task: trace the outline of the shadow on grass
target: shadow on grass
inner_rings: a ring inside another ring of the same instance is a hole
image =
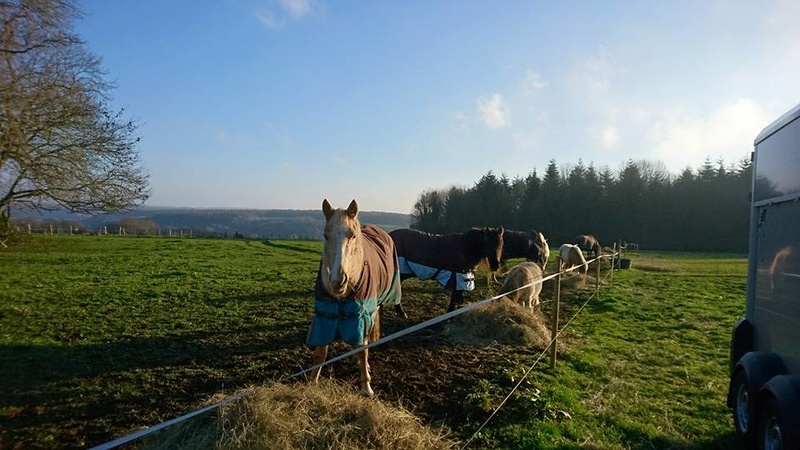
[[[278,243],[267,240],[263,240],[263,245],[274,248],[305,253],[321,256],[321,252],[318,250],[305,248],[303,247],[286,244]]]
[[[292,324],[242,327],[229,332],[196,332],[183,335],[124,339],[107,342],[78,345],[0,345],[0,365],[3,369],[3,381],[0,390],[0,448],[77,448],[109,441],[139,427],[152,425],[193,410],[214,393],[233,390],[289,375],[286,368],[304,368],[311,363],[305,343],[307,325]]]
[[[629,428],[621,428],[622,437],[620,442],[625,448],[633,450],[651,450],[655,449],[684,450],[746,450],[746,448],[736,437],[733,430],[722,435],[706,439],[700,439],[696,441],[689,441],[659,436],[654,437],[640,431]],[[596,446],[592,444],[582,443],[584,444],[566,444],[554,447],[557,450],[587,450],[605,448],[604,446]]]

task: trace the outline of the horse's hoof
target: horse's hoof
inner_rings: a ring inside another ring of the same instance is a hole
[[[395,313],[399,315],[406,319],[408,319],[408,316],[402,307],[402,305],[399,305],[399,304],[395,306]]]
[[[367,386],[361,389],[360,392],[362,396],[370,398],[374,396],[374,392],[371,387],[372,386],[367,385]]]

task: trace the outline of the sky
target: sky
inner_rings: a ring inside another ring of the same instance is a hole
[[[107,79],[116,83],[110,107],[140,124],[139,155],[150,176],[151,195],[145,205],[208,208],[320,209],[323,198],[342,208],[355,198],[362,210],[410,213],[423,190],[471,186],[490,171],[514,179],[535,171],[541,176],[552,159],[565,171],[579,163],[618,173],[628,160],[653,162],[676,176],[687,167],[697,170],[706,159],[731,165],[749,157],[755,137],[767,125],[800,102],[800,2],[793,0],[560,1],[430,0],[390,1],[314,0],[84,0],[79,3],[84,15],[73,26],[89,50],[101,58]]]

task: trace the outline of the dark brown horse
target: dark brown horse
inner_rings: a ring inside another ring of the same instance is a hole
[[[526,232],[513,230],[505,230],[503,236],[503,247],[499,266],[505,270],[508,259],[520,258],[524,258],[528,261],[536,263],[544,271],[550,253],[548,244],[543,234],[535,229],[530,232]],[[490,280],[497,283],[496,272],[492,271],[490,275]]]
[[[597,258],[601,253],[601,247],[599,242],[594,236],[589,234],[590,235],[579,235],[575,237],[574,243],[580,247],[581,249],[591,253],[592,254],[591,259]]]
[[[441,235],[410,229],[396,229],[389,233],[393,240],[397,249],[401,280],[414,277],[424,280],[434,279],[446,289],[452,291],[448,312],[463,304],[463,291],[470,291],[474,289],[474,270],[483,259],[487,259],[491,270],[497,270],[503,246],[504,231],[502,227],[498,229],[492,228],[473,228],[465,232]],[[396,309],[403,314],[401,307]]]

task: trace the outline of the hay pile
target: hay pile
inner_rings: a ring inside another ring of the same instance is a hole
[[[207,417],[192,424],[187,424],[164,436],[160,436],[144,448],[159,449],[173,448],[256,449],[448,449],[457,448],[455,441],[448,438],[444,432],[423,426],[419,419],[403,408],[388,405],[378,400],[361,397],[352,387],[329,380],[321,380],[319,385],[300,383],[289,385],[277,383],[270,386],[256,389],[254,393],[222,407]]]
[[[468,345],[488,345],[494,343],[546,347],[550,340],[549,322],[538,309],[534,312],[504,297],[485,305],[474,309],[455,317],[444,325],[444,332],[453,343]]]

